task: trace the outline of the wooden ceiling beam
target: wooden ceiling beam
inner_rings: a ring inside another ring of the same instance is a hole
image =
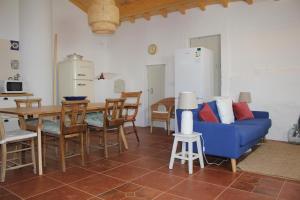
[[[135,16],[132,16],[127,19],[132,23],[136,22],[135,21]]]
[[[70,0],[70,2],[71,2],[83,11],[87,13],[89,4],[91,3],[87,1],[77,0]]]
[[[253,0],[245,0],[249,5],[253,4]]]
[[[229,2],[234,2],[241,1],[245,2],[249,4],[253,4],[254,0],[115,0],[116,4],[119,8],[120,12],[120,21],[125,21],[127,20],[133,22],[136,20],[134,19],[143,18],[150,20],[151,16],[158,15],[162,15],[163,17],[167,17],[168,13],[173,12],[180,12],[183,14],[189,9],[194,8],[198,8],[204,11],[207,6],[215,4],[220,4],[224,7],[228,7]],[[82,10],[87,13],[89,6],[93,0],[68,0],[71,2]],[[146,12],[146,17],[144,16]]]
[[[150,13],[147,12],[143,14],[144,20],[145,18],[148,22],[151,18],[151,17]]]
[[[220,0],[220,2],[223,6],[223,7],[227,8],[229,3],[229,0]]]
[[[160,14],[165,18],[168,16],[168,12],[166,8],[160,10]]]
[[[203,11],[205,11],[206,7],[206,1],[204,0],[199,0],[198,4],[200,9]]]
[[[178,11],[182,14],[184,14],[182,15],[186,14],[186,9],[184,5],[182,5],[178,7]]]

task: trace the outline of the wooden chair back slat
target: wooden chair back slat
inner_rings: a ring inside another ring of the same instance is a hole
[[[125,98],[127,102],[128,101],[133,100],[135,101],[132,103],[133,102],[129,102],[127,103],[131,103],[134,105],[132,106],[127,109],[126,110],[126,114],[125,118],[126,117],[129,115],[129,111],[133,112],[132,113],[131,116],[133,117],[131,118],[135,120],[136,117],[138,112],[138,108],[140,103],[140,99],[141,97],[142,91],[137,91],[139,92],[122,92],[121,94],[121,98]]]
[[[40,108],[41,107],[41,103],[42,99],[38,98],[34,99],[15,99],[16,104],[17,108],[21,108],[24,107],[29,108],[36,107]]]
[[[85,121],[87,106],[89,102],[88,100],[84,100],[82,101],[62,101],[61,120],[60,119],[61,127],[61,133],[65,135],[68,134],[76,133],[85,131],[85,130],[87,126],[85,122]]]
[[[115,99],[106,99],[104,117],[104,125],[105,127],[118,126],[123,124],[124,123],[124,119],[122,115],[122,114],[124,107],[125,99],[123,98],[119,98]]]

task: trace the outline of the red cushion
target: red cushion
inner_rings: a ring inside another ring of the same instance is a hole
[[[248,104],[244,102],[241,102],[237,103],[233,103],[233,109],[235,116],[237,120],[241,120],[254,119],[254,116],[252,112],[249,108]]]
[[[203,107],[199,112],[199,118],[204,121],[209,122],[219,123],[219,121],[217,117],[216,117],[214,113],[210,107],[207,103],[204,103]]]

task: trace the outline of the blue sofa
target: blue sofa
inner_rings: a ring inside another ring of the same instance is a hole
[[[205,145],[205,154],[210,155],[223,157],[230,158],[232,166],[232,171],[236,172],[236,160],[249,149],[255,145],[263,139],[271,126],[271,119],[269,119],[269,113],[260,111],[253,111],[255,119],[239,121],[235,121],[234,123],[230,124],[215,123],[200,121],[198,113],[202,108],[204,104],[199,104],[197,109],[192,110],[194,122],[193,128],[194,132],[202,133]],[[220,122],[220,120],[217,108],[216,101],[208,102],[214,113],[218,118]],[[176,111],[177,116],[177,120],[179,131],[181,130],[181,118],[182,110],[178,109]],[[195,144],[194,151],[197,151]]]

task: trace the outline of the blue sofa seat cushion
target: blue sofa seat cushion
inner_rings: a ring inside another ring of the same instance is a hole
[[[271,126],[271,119],[263,118],[256,118],[258,119],[245,120],[239,121],[235,121],[234,124],[237,125],[251,125],[258,126],[262,127],[267,133],[267,131]]]
[[[245,125],[237,125],[237,124],[233,126],[235,126],[235,130],[236,130],[240,137],[240,146],[243,146],[248,144],[264,136],[266,132],[265,133],[265,129],[261,126]]]

